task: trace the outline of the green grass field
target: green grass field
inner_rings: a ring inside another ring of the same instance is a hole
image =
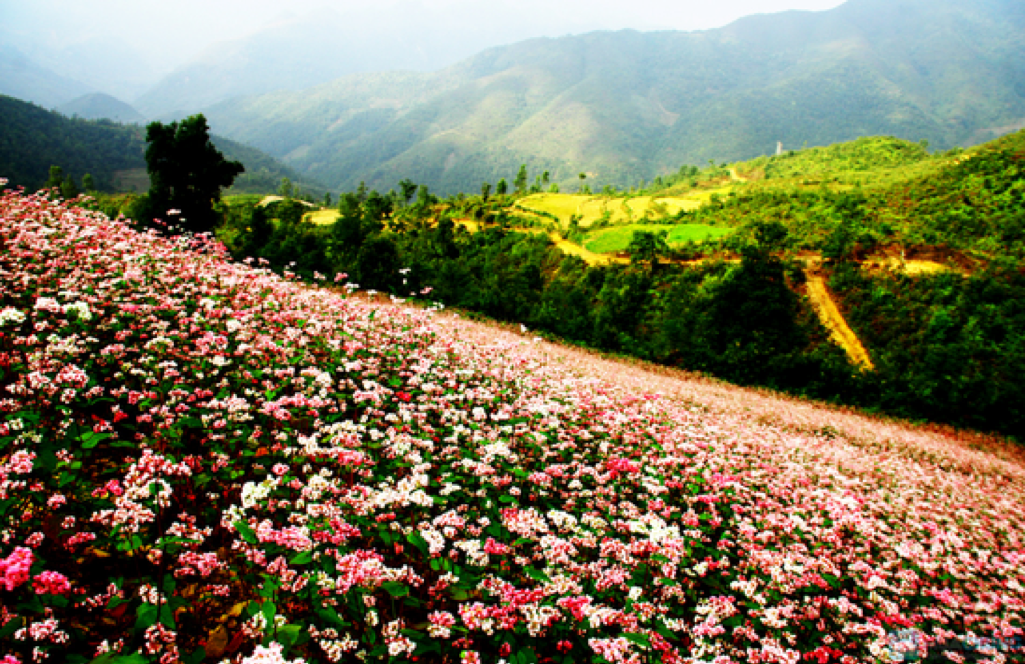
[[[688,224],[672,226],[649,224],[632,224],[624,226],[619,226],[592,232],[584,245],[586,249],[596,253],[615,253],[626,250],[633,236],[634,232],[639,231],[656,232],[669,230],[667,241],[670,246],[682,244],[689,241],[697,242],[721,237],[731,233],[732,229],[696,224]]]

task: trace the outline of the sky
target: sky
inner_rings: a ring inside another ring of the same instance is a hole
[[[512,22],[520,32],[534,32],[529,36],[559,36],[601,29],[680,30],[700,30],[723,26],[742,16],[758,13],[773,13],[790,9],[825,10],[842,4],[842,0],[629,0],[437,0],[0,0],[0,38],[16,47],[31,45],[52,50],[91,40],[123,40],[157,66],[167,68],[186,61],[214,42],[244,37],[281,18],[329,7],[339,12],[400,11],[405,2],[419,2],[443,16],[457,12],[475,23]]]

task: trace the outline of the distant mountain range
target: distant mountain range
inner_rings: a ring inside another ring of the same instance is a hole
[[[552,39],[536,39],[486,51],[442,71],[351,75],[314,88],[237,99],[203,109],[216,132],[264,150],[334,189],[353,189],[360,181],[385,190],[406,177],[442,192],[478,189],[481,182],[513,177],[522,162],[535,174],[547,169],[563,186],[578,182],[578,172],[587,171],[591,185],[630,185],[677,169],[685,163],[744,159],[774,151],[778,140],[791,149],[880,134],[927,141],[937,149],[980,142],[1025,123],[1025,4],[1017,0],[853,0],[828,12],[790,12],[749,17],[721,29],[699,32],[606,32]]]
[[[0,94],[32,102],[48,108],[53,108],[95,91],[89,86],[76,80],[62,76],[40,65],[17,50],[0,44]]]
[[[150,117],[180,116],[234,97],[284,90],[300,90],[352,74],[394,71],[433,71],[449,66],[494,45],[515,43],[539,34],[539,17],[526,14],[505,16],[503,20],[484,23],[472,12],[467,11],[468,3],[429,7],[419,0],[406,0],[400,3],[382,3],[336,10],[328,8],[278,21],[247,37],[217,43],[157,82],[146,92],[133,101],[133,105]],[[572,25],[574,21],[561,16],[559,24]]]

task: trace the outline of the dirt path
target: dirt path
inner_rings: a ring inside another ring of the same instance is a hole
[[[847,323],[834,301],[822,276],[810,272],[807,276],[807,289],[809,298],[820,320],[830,332],[830,336],[845,350],[852,361],[858,366],[866,370],[874,370],[874,365],[868,353],[857,336]]]
[[[732,181],[743,183],[748,182],[748,179],[743,177],[739,175],[735,168],[730,167],[729,172]]]

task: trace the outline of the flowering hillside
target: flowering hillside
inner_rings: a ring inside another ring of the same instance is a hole
[[[976,450],[958,440],[698,381],[687,383],[654,376],[645,387],[632,387],[637,369],[591,365],[549,346],[395,303],[359,302],[226,260],[216,245],[137,233],[121,222],[15,191],[0,197],[0,662],[333,662],[342,661],[499,662],[865,662],[894,657],[893,635],[912,627],[928,640],[984,636],[1001,648],[993,660],[1021,658],[1005,648],[1025,633],[1025,473],[1017,450],[975,439]]]

